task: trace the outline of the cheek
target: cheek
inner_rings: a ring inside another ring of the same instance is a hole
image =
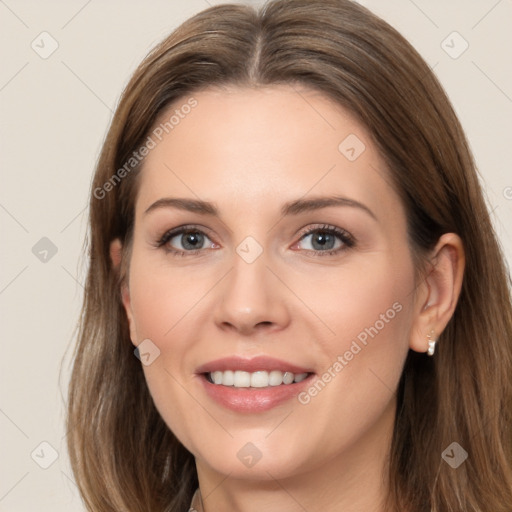
[[[131,266],[130,285],[130,294],[131,308],[134,315],[139,340],[149,338],[160,344],[166,344],[177,337],[175,333],[194,320],[194,309],[209,290],[207,276],[198,271],[167,267],[161,263],[155,266],[148,258],[138,258],[134,255]]]
[[[387,258],[381,254],[368,259],[369,263],[347,271],[332,273],[325,286],[315,292],[310,289],[308,298],[323,321],[332,331],[331,335],[324,335],[316,341],[321,347],[323,367],[316,385],[308,389],[302,397],[301,403],[310,405],[312,411],[323,408],[327,402],[334,406],[329,414],[338,419],[332,425],[346,425],[346,414],[350,415],[352,423],[349,429],[362,430],[377,418],[392,397],[399,381],[408,350],[409,332],[412,324],[414,275],[412,263],[405,252],[403,257]]]
[[[314,311],[331,331],[331,336],[323,336],[323,346],[332,358],[350,348],[352,341],[357,341],[363,349],[370,346],[391,348],[403,345],[407,338],[407,327],[410,323],[410,309],[414,284],[412,264],[408,258],[389,258],[382,254],[376,254],[362,264],[332,272],[315,287],[304,287],[302,293],[313,306]]]
[[[333,273],[325,294],[318,294],[317,306],[323,305],[323,319],[335,333],[331,337],[323,336],[322,346],[324,367],[316,384],[305,390],[300,401],[313,416],[321,414],[328,407],[331,420],[327,428],[331,434],[348,440],[363,434],[383,413],[392,399],[398,384],[408,349],[408,334],[412,325],[414,276],[412,263],[404,252],[404,257],[389,259],[381,256],[373,258],[371,264],[359,267],[351,272]]]
[[[146,381],[155,405],[171,431],[175,432],[184,445],[193,450],[191,436],[195,431],[190,425],[190,418],[203,416],[204,411],[187,390],[194,384],[193,363],[189,356],[198,327],[197,317],[201,302],[211,287],[206,275],[200,271],[182,270],[153,264],[148,257],[141,256],[134,251],[130,267],[130,302],[135,321],[138,343],[148,339],[156,346],[158,355],[151,364],[143,366]],[[185,414],[175,412],[186,410]]]

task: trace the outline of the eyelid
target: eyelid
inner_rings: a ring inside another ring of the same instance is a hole
[[[354,242],[355,242],[355,238],[346,230],[332,225],[326,224],[321,224],[311,225],[311,224],[299,231],[299,241],[306,236],[318,231],[322,232],[330,232]]]

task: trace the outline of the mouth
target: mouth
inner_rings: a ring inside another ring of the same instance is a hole
[[[266,411],[295,397],[312,381],[316,373],[310,368],[293,364],[288,362],[265,356],[260,356],[253,358],[229,357],[210,362],[198,368],[196,372],[208,397],[222,406],[237,412],[259,412]]]

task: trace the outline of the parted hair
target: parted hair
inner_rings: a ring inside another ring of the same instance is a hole
[[[389,467],[388,510],[415,512],[509,512],[512,508],[512,315],[509,276],[465,135],[450,103],[436,77],[414,48],[392,26],[351,0],[273,0],[258,8],[226,4],[208,8],[184,22],[144,59],[125,88],[100,153],[91,188],[87,248],[88,270],[68,396],[68,447],[74,475],[87,509],[96,512],[184,512],[198,483],[194,459],[166,425],[153,404],[140,363],[134,355],[120,293],[129,260],[140,164],[101,195],[92,192],[103,187],[143,144],[158,118],[170,105],[210,86],[260,87],[281,84],[307,85],[347,109],[367,130],[386,165],[389,177],[406,209],[409,245],[419,272],[424,268],[426,256],[443,233],[453,232],[461,236],[467,261],[459,302],[432,358],[409,350],[397,391],[397,406]],[[441,459],[442,452],[453,442],[458,442],[469,456],[456,470]],[[126,248],[120,268],[113,267],[109,254],[110,243],[118,237]]]

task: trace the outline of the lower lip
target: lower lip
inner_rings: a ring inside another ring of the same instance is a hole
[[[315,374],[310,374],[307,378],[298,383],[284,384],[262,388],[236,388],[232,386],[227,386],[210,383],[204,374],[198,376],[208,396],[221,405],[229,409],[239,412],[261,412],[269,410],[297,396],[310,383]]]

